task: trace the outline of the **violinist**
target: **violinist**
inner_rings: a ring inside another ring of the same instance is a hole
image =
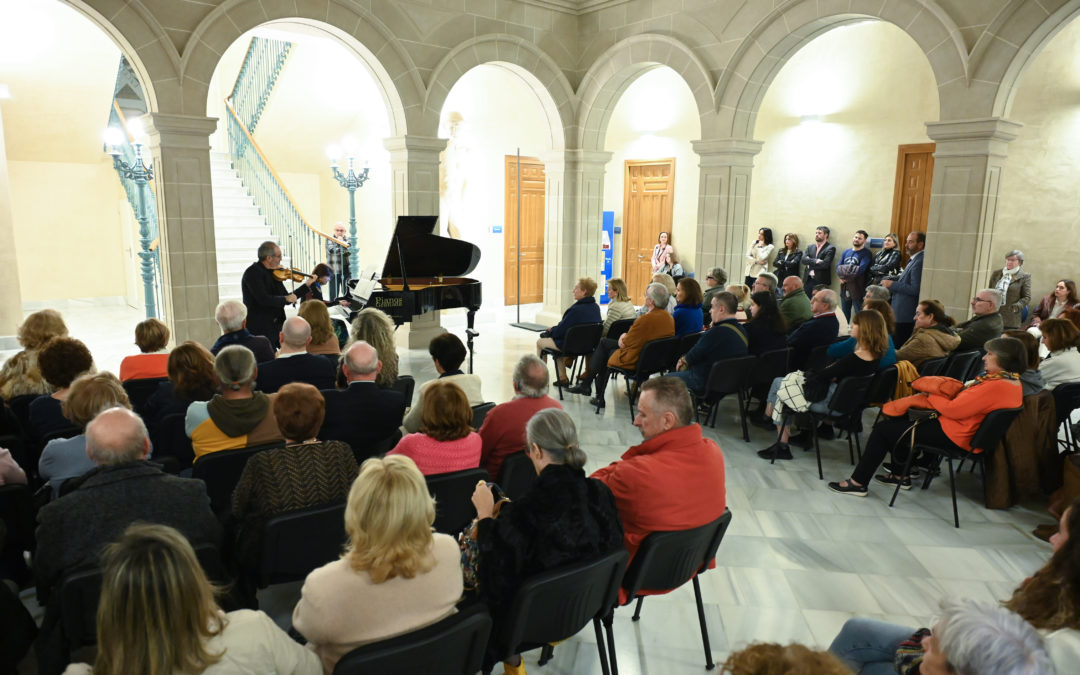
[[[258,261],[250,265],[245,271],[242,277],[242,301],[248,311],[247,328],[253,334],[265,336],[275,348],[279,347],[279,334],[285,318],[284,306],[297,301],[297,294],[288,292],[284,284],[276,275],[282,258],[282,249],[274,241],[265,241],[258,248]]]

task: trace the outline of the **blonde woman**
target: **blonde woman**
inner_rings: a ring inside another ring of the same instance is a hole
[[[135,524],[128,527],[119,540],[105,548],[102,558],[102,587],[97,616],[97,653],[94,665],[72,664],[64,671],[65,675],[148,675],[254,673],[289,675],[316,675],[322,672],[317,655],[289,638],[265,613],[246,609],[224,613],[215,602],[215,590],[206,577],[188,540],[178,531],[165,525]]]
[[[612,324],[618,320],[635,318],[635,310],[625,282],[620,278],[613,278],[608,283],[608,295],[609,299],[603,324],[603,335],[606,337]]]
[[[313,299],[301,303],[297,314],[306,320],[311,328],[311,340],[306,351],[311,354],[336,356],[341,353],[337,336],[334,331],[329,313],[325,304],[321,300]]]
[[[410,458],[397,455],[365,460],[351,488],[345,514],[345,528],[349,538],[348,548],[340,559],[313,571],[304,582],[301,599],[293,611],[293,627],[308,640],[308,645],[319,657],[327,674],[344,655],[359,645],[392,637],[438,621],[453,613],[464,589],[458,544],[451,536],[431,532],[436,510],[422,474]]]
[[[53,337],[67,337],[68,330],[59,312],[55,310],[47,309],[30,314],[18,329],[17,338],[23,349],[6,361],[0,371],[0,395],[6,402],[18,396],[50,394],[55,390],[44,379],[39,368],[37,358],[39,350]]]
[[[382,367],[376,379],[376,383],[381,387],[391,387],[398,377],[398,366],[399,362],[394,339],[395,326],[392,319],[386,314],[380,310],[370,307],[361,310],[353,321],[349,339],[344,348],[343,353],[356,341],[362,340],[370,344],[376,349],[379,359],[382,363]]]

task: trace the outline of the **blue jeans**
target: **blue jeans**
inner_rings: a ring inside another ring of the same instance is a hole
[[[854,618],[848,620],[830,646],[829,651],[840,659],[858,675],[895,675],[896,671],[893,664],[895,654],[901,642],[908,639],[914,633],[915,629],[872,619]]]
[[[701,380],[693,370],[671,372],[666,375],[678,378],[683,380],[688,389],[692,392],[701,392],[704,388],[706,383]]]
[[[850,321],[852,316],[862,310],[863,301],[863,297],[849,299],[849,298],[842,296],[841,300],[842,306],[842,310],[846,318]]]

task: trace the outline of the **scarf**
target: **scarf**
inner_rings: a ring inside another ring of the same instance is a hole
[[[965,389],[987,382],[995,380],[1004,380],[1019,381],[1020,377],[1018,373],[1003,371],[992,374],[983,374],[975,377],[975,379],[965,383]]]
[[[207,409],[210,417],[218,428],[226,435],[233,438],[249,433],[253,429],[263,420],[270,408],[270,400],[266,394],[256,391],[250,399],[238,399],[228,400],[220,395],[215,395],[208,404]]]
[[[1022,268],[1022,264],[1014,269],[1010,269],[1006,267],[1002,268],[1002,276],[996,287],[1004,296],[1014,276],[1020,272]]]

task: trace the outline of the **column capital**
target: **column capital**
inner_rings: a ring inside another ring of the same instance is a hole
[[[712,139],[692,140],[691,144],[694,151],[701,159],[699,165],[703,167],[734,166],[753,167],[753,159],[761,150],[764,143],[760,141],[732,138]]]
[[[937,145],[935,157],[1007,156],[1007,145],[1019,135],[1022,124],[999,117],[931,122],[926,123],[927,134]]]
[[[216,130],[218,119],[213,117],[156,113],[147,113],[141,117],[145,125],[151,148],[164,146],[168,147],[200,150],[209,148],[209,137]]]
[[[390,137],[383,140],[384,147],[393,154],[402,153],[429,153],[437,155],[445,149],[449,139],[412,135]]]

